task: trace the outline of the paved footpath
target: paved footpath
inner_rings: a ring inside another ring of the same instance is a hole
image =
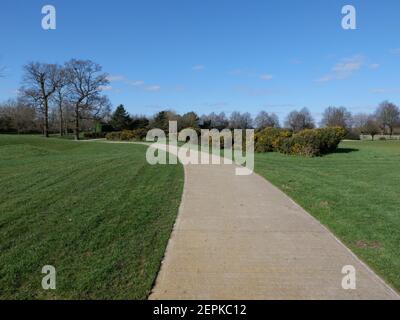
[[[258,175],[242,176],[235,176],[235,165],[185,165],[185,182],[183,198],[178,216],[155,286],[149,299],[361,299],[400,299],[398,295],[367,267],[324,227],[282,192]],[[356,268],[356,290],[343,290],[342,285],[342,267],[350,264]]]

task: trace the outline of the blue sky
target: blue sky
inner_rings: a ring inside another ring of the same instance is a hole
[[[71,58],[91,59],[101,64],[112,81],[106,92],[114,105],[123,103],[131,113],[150,115],[167,107],[183,113],[192,109],[200,114],[212,112],[248,111],[254,115],[261,110],[277,113],[281,119],[291,110],[307,106],[318,120],[323,109],[330,105],[344,105],[353,112],[371,112],[380,101],[388,99],[400,105],[400,2],[396,0],[365,0],[361,1],[311,0],[157,0],[136,1],[128,0],[99,1],[55,0],[2,0],[0,14],[0,64],[7,68],[6,77],[0,80],[0,101],[12,97],[20,85],[22,64],[35,60],[60,64]],[[41,7],[47,4],[53,4],[57,10],[57,30],[45,31],[41,28]],[[342,30],[341,25],[341,8],[348,3],[354,5],[357,11],[357,30]]]

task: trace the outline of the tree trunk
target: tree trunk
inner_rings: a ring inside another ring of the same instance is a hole
[[[77,105],[75,108],[75,140],[79,140],[79,109]]]
[[[44,101],[44,135],[47,139],[49,136],[49,127],[48,110],[48,102],[46,98]]]
[[[67,135],[68,137],[69,133],[69,124],[67,119],[66,119],[64,124],[65,130],[65,135]]]
[[[59,128],[60,132],[60,136],[63,136],[64,134],[64,130],[63,125],[64,127],[62,106],[60,103],[59,107],[59,111],[60,121],[59,125],[61,126]]]
[[[47,138],[49,137],[49,133],[48,110],[48,97],[46,94],[45,85],[44,80],[41,80],[40,84],[41,88],[41,91],[44,102],[44,125],[43,132],[45,137]]]

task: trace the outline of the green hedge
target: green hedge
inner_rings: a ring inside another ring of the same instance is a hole
[[[106,133],[102,132],[85,132],[84,134],[84,138],[87,139],[101,139],[106,137]]]
[[[147,130],[145,129],[137,129],[135,130],[124,130],[121,132],[111,132],[106,135],[106,139],[112,141],[143,141],[147,134]]]
[[[255,151],[258,152],[272,152],[271,151],[294,155],[311,156],[318,156],[329,153],[334,152],[343,138],[345,137],[346,133],[345,129],[338,127],[331,127],[333,128],[310,129],[304,130],[292,135],[290,132],[280,129],[272,128],[268,128],[256,134],[255,141]]]

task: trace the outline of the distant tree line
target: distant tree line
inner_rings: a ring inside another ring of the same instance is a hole
[[[240,129],[253,128],[260,131],[266,128],[284,128],[296,133],[306,129],[312,129],[318,127],[341,127],[345,129],[348,137],[358,137],[362,134],[371,135],[373,139],[378,133],[393,135],[400,126],[400,112],[399,107],[392,103],[387,101],[382,102],[372,114],[361,113],[353,115],[344,107],[328,107],[323,113],[321,121],[318,125],[307,108],[290,112],[281,126],[277,114],[261,111],[254,119],[248,111],[243,113],[235,111],[228,116],[223,112],[219,113],[212,113],[200,116],[194,112],[190,112],[180,115],[171,110],[163,110],[150,117],[139,115],[130,115],[122,104],[111,113],[111,103],[103,91],[109,82],[107,73],[102,72],[102,67],[92,61],[73,59],[62,65],[31,62],[23,67],[23,74],[22,85],[18,92],[18,97],[0,104],[0,132],[31,133],[41,132],[46,138],[51,133],[58,133],[62,135],[73,133],[78,140],[82,131],[97,132],[120,132],[124,130],[147,130],[153,128],[158,128],[168,132],[169,122],[173,120],[178,121],[178,131],[185,128],[202,129]]]
[[[400,108],[391,102],[383,101],[372,114],[362,113],[358,113],[353,115],[344,107],[335,107],[331,106],[325,109],[322,115],[322,119],[319,124],[320,128],[329,127],[341,127],[345,129],[349,138],[357,138],[362,134],[371,135],[373,140],[375,135],[380,134],[392,136],[396,128],[400,128]],[[298,132],[305,129],[312,129],[318,126],[308,110],[305,108],[299,111],[292,111],[287,117],[285,123],[285,128],[287,128],[294,132]]]
[[[190,112],[180,115],[170,110],[163,110],[150,117],[142,115],[130,115],[123,105],[119,105],[111,114],[111,108],[107,97],[100,95],[101,90],[93,91],[88,87],[89,97],[84,91],[75,93],[71,97],[71,91],[65,87],[57,87],[46,103],[46,93],[36,100],[35,90],[23,88],[18,99],[8,101],[0,105],[0,132],[10,132],[25,133],[42,131],[45,136],[50,132],[58,132],[62,135],[72,131],[77,136],[81,130],[107,133],[115,131],[158,128],[168,132],[169,121],[177,121],[179,131],[185,128],[202,129],[241,129],[252,128],[258,131],[268,128],[284,128],[296,133],[306,129],[312,129],[318,127],[316,122],[307,108],[290,112],[287,116],[282,127],[276,114],[262,111],[253,119],[250,113],[233,112],[228,117],[224,112],[207,114],[199,116],[194,112]],[[400,108],[394,104],[386,101],[380,104],[372,114],[360,113],[353,115],[344,107],[328,107],[323,113],[319,127],[341,127],[345,129],[348,137],[357,138],[362,134],[374,136],[378,134],[384,134],[393,135],[400,127]],[[81,90],[78,83],[75,90]]]
[[[178,131],[184,128],[203,129],[241,129],[252,128],[260,131],[266,128],[284,128],[296,133],[306,129],[337,127],[345,129],[346,133],[349,138],[355,138],[363,134],[374,136],[379,133],[382,134],[394,135],[396,128],[400,134],[400,108],[391,102],[383,101],[372,114],[360,113],[352,115],[345,107],[336,107],[330,106],[324,110],[321,121],[317,124],[310,112],[307,108],[290,112],[286,117],[282,127],[277,115],[273,113],[269,113],[262,111],[253,119],[249,112],[241,113],[236,111],[231,113],[229,117],[223,112],[218,114],[213,112],[207,115],[198,116],[195,112],[189,112],[181,115],[169,110],[162,111],[149,118],[147,123],[144,116],[140,117],[136,116],[136,124],[140,118],[140,124],[133,127],[138,128],[159,128],[168,132],[168,125],[169,121],[176,120],[178,123]],[[122,129],[129,129],[133,126],[122,126],[127,121],[123,120],[120,126],[113,125]]]

